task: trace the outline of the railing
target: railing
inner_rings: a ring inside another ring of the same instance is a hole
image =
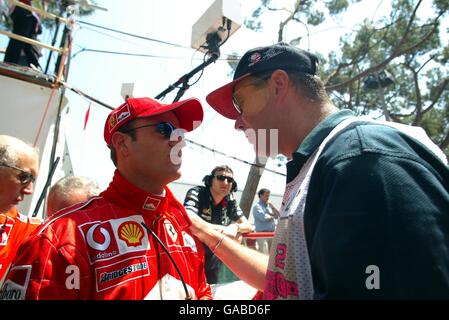
[[[52,19],[56,19],[54,20],[60,21],[66,24],[71,24],[71,21],[68,19],[61,17],[58,16],[42,10],[38,8],[30,6],[21,2],[17,0],[10,0],[10,3],[11,1],[13,5],[21,7],[30,11],[33,11],[40,15],[38,16],[43,16]]]
[[[223,264],[220,269],[219,283],[211,285],[214,299],[219,300],[252,300],[258,293],[257,289],[252,287],[240,280]],[[269,254],[269,247],[275,232],[252,232],[250,233],[243,234],[242,244],[248,247],[259,251],[267,255]]]
[[[0,34],[7,36],[16,40],[21,41],[33,45],[48,49],[57,52],[61,54],[65,53],[66,48],[60,48],[45,44],[37,40],[29,38],[19,35],[0,29]],[[12,4],[37,13],[41,16],[57,20],[58,22],[62,22],[68,25],[73,25],[75,21],[61,17],[55,15],[34,7],[27,5],[16,0],[11,0]]]
[[[34,45],[58,52],[60,54],[64,53],[64,49],[63,48],[59,48],[49,45],[46,44],[36,40],[19,35],[6,31],[0,29],[0,34],[7,36],[16,40],[24,42],[29,44]]]
[[[272,239],[274,235],[274,232],[252,232],[250,233],[242,234],[243,238],[242,240],[242,244],[248,247],[256,250],[268,256],[270,249]],[[222,264],[219,269],[217,278],[219,284],[233,282],[238,280],[237,276],[224,264]]]
[[[248,247],[254,249],[267,255],[269,254],[271,243],[274,236],[274,232],[253,232],[249,233],[243,234],[243,239],[242,244],[243,244]]]

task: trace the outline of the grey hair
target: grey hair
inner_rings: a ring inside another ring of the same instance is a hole
[[[76,191],[85,191],[88,197],[94,196],[99,194],[101,190],[100,189],[97,182],[93,179],[81,176],[66,176],[56,182],[51,188],[48,195],[57,193],[61,196],[66,197],[72,193]]]
[[[285,71],[288,75],[293,84],[297,89],[301,90],[301,94],[305,95],[309,99],[314,102],[329,102],[330,99],[326,91],[325,86],[321,79],[316,75],[306,73],[296,70],[290,70],[286,69]],[[270,70],[270,71],[259,74],[252,75],[257,79],[253,83],[253,85],[260,86],[269,79],[271,75],[275,70]]]
[[[294,70],[292,71],[287,71],[290,78],[296,87],[297,88],[302,89],[302,92],[306,97],[315,102],[329,102],[330,99],[326,91],[325,86],[321,79],[316,75],[309,74]]]
[[[5,164],[17,166],[19,161],[20,156],[20,152],[28,148],[34,153],[38,156],[39,154],[38,148],[35,147],[30,144],[23,141],[14,137],[9,136],[5,135],[0,135],[0,164]]]
[[[12,146],[0,144],[0,164],[8,164],[15,165],[17,162],[18,157],[17,154]]]

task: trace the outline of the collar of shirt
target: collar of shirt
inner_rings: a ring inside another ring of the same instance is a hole
[[[292,156],[292,160],[287,163],[287,183],[293,180],[297,175],[308,158],[316,149],[332,130],[336,126],[342,121],[355,115],[351,110],[345,109],[333,113],[319,123],[306,137]]]
[[[210,204],[211,208],[218,208],[216,207],[221,206],[222,209],[227,207],[227,199],[226,201],[227,196],[225,196],[216,206],[214,203],[214,199],[211,192],[210,191],[210,187],[206,188],[206,189],[209,196]]]
[[[258,204],[263,207],[267,207],[268,206],[267,203],[266,203],[261,200],[260,201],[259,199]]]
[[[18,217],[19,213],[17,209],[17,207],[13,207],[8,211],[4,213],[0,213],[0,224],[5,224],[8,219],[13,222]]]
[[[155,213],[166,212],[168,203],[170,198],[174,198],[168,187],[164,187],[165,196],[151,194],[137,187],[128,181],[116,170],[112,181],[109,186],[101,195],[108,200],[126,208],[137,210],[150,213]]]

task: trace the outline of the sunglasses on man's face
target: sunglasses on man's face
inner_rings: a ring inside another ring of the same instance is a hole
[[[237,98],[239,91],[244,88],[250,86],[258,86],[262,83],[265,82],[271,77],[272,71],[267,72],[269,73],[264,73],[256,75],[253,75],[254,79],[245,84],[240,85],[238,89],[235,86],[232,93],[232,102],[234,107],[239,114],[243,114],[242,102]]]
[[[166,138],[169,139],[174,131],[177,130],[170,122],[160,122],[153,124],[149,124],[133,128],[127,130],[122,132],[126,133],[137,129],[148,127],[155,126],[157,131]],[[183,133],[182,130],[178,130],[180,131],[178,135],[179,136],[183,137]]]
[[[234,178],[232,177],[227,176],[223,175],[216,175],[215,178],[220,181],[225,181],[225,179],[228,183],[232,183],[234,182]]]
[[[36,178],[32,173],[24,170],[20,168],[10,165],[5,164],[1,164],[0,167],[11,168],[9,169],[14,169],[20,172],[20,173],[17,177],[20,183],[23,185],[29,184],[31,182],[35,183]]]

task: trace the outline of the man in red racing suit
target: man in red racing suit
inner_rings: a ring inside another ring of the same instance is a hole
[[[148,152],[142,148],[146,140],[155,139],[163,151],[173,148],[172,142],[156,126],[148,125],[133,137],[126,135],[125,130],[115,133],[119,129],[106,123],[105,136],[108,146],[114,145],[117,167],[113,179],[108,188],[97,197],[92,197],[87,201],[62,210],[45,223],[21,248],[21,253],[15,261],[0,292],[0,298],[5,299],[184,299],[212,299],[211,290],[204,275],[204,252],[199,240],[191,235],[188,229],[190,221],[184,208],[174,197],[165,184],[176,175],[162,175],[168,168],[160,166],[160,171],[149,171],[146,166],[154,165],[153,159],[138,162],[134,155],[128,159],[128,152]],[[145,121],[150,124],[166,121],[187,130],[193,130],[179,119],[184,115],[178,109],[189,107],[192,112],[188,115],[202,121],[202,110],[198,100],[192,99],[172,105],[163,105],[149,98],[128,99],[126,103],[111,113],[108,120],[115,116],[114,124],[129,117],[130,126],[135,129]],[[151,186],[159,184],[163,188],[156,192],[149,192],[150,187],[144,183],[152,180]],[[163,242],[174,262],[170,258],[158,242],[156,236]],[[138,177],[131,175],[129,168],[137,169],[141,165]],[[157,157],[160,149],[152,148],[153,156],[166,161],[164,157]],[[151,112],[156,113],[171,107],[170,111],[152,116]],[[162,183],[159,176],[169,180]],[[165,144],[170,144],[170,148],[165,148]],[[140,180],[140,176],[145,176],[145,180]]]
[[[17,252],[20,245],[42,222],[42,220],[37,218],[28,217],[18,212],[17,207],[14,207],[7,212],[0,214],[0,284]]]

